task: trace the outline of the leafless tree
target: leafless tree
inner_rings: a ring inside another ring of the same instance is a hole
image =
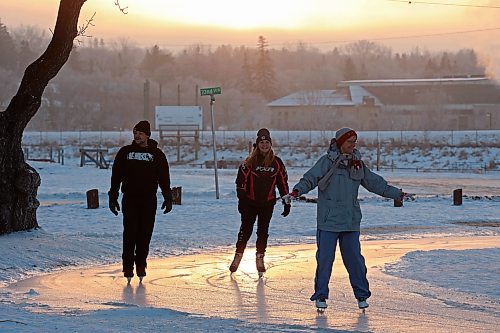
[[[50,80],[54,78],[68,59],[72,49],[75,38],[82,32],[82,27],[77,27],[81,9],[86,0],[60,0],[57,18],[52,38],[44,53],[26,68],[20,86],[4,112],[0,112],[0,234],[8,233],[14,231],[26,230],[38,227],[36,213],[39,203],[36,197],[38,188],[40,184],[40,177],[36,170],[26,163],[21,146],[21,141],[23,132],[31,118],[35,115],[41,104],[42,95]]]

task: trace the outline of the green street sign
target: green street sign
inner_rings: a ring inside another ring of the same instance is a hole
[[[201,96],[210,95],[221,94],[221,87],[214,87],[210,88],[204,88],[200,89],[200,92]]]

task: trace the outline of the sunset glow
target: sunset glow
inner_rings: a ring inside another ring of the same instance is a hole
[[[380,1],[365,1],[361,0],[337,1],[313,0],[309,1],[297,0],[278,0],[274,1],[262,0],[256,0],[249,2],[243,2],[228,0],[217,0],[208,2],[196,1],[168,1],[144,0],[140,2],[131,4],[131,10],[135,11],[137,15],[160,21],[184,25],[205,26],[240,30],[262,28],[288,29],[295,30],[305,29],[320,30],[335,28],[343,28],[368,27],[374,24],[385,25],[390,21],[400,22],[404,19],[407,24],[421,19],[421,15],[427,15],[427,24],[437,22],[442,15],[440,11],[427,7],[415,7],[387,5]],[[463,9],[452,9],[447,18],[451,19],[454,14]],[[402,18],[401,13],[411,11],[410,17]]]
[[[307,14],[311,9],[307,2],[295,0],[293,1],[271,1],[257,0],[249,2],[245,2],[226,0],[222,0],[206,2],[174,1],[159,2],[154,0],[145,0],[135,4],[142,15],[152,17],[158,20],[174,22],[177,24],[203,26],[213,26],[234,29],[251,29],[259,27],[292,28],[298,28],[303,25]]]
[[[430,49],[448,49],[475,48],[496,58],[500,29],[500,9],[434,5],[417,2],[412,3],[381,0],[271,0],[238,1],[230,0],[195,1],[189,0],[120,0],[120,5],[126,9],[126,16],[115,6],[115,0],[88,0],[82,8],[80,19],[82,23],[96,13],[91,32],[92,37],[110,39],[127,38],[141,46],[159,45],[165,48],[176,49],[195,44],[214,45],[226,44],[254,46],[259,35],[264,35],[272,46],[279,47],[299,42],[323,49],[327,49],[358,40],[380,41],[387,45],[401,50],[417,46]],[[11,28],[21,25],[33,25],[48,31],[53,28],[60,0],[15,0],[0,0],[0,21]],[[462,31],[479,31],[472,34],[463,33],[453,34]]]

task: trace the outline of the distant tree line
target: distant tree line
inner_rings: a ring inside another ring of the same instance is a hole
[[[255,47],[223,45],[213,46],[192,45],[179,52],[163,49],[156,45],[146,48],[136,47],[132,41],[124,39],[110,42],[97,38],[79,38],[66,65],[45,90],[42,106],[27,128],[34,130],[114,130],[131,127],[138,119],[144,117],[144,96],[145,82],[149,81],[149,107],[148,114],[152,117],[154,105],[203,105],[208,112],[207,102],[196,89],[215,86],[222,86],[222,94],[217,96],[215,107],[216,127],[232,130],[251,130],[267,124],[270,118],[265,105],[274,99],[299,91],[308,91],[322,89],[334,89],[338,81],[360,79],[427,78],[460,75],[485,75],[486,69],[473,49],[464,49],[454,52],[433,53],[416,47],[408,52],[396,53],[390,48],[378,43],[362,40],[325,51],[300,43],[289,47],[273,48],[264,36],[258,36]],[[35,27],[22,26],[10,31],[0,20],[0,111],[4,110],[17,89],[25,67],[40,55],[48,43],[50,35]],[[209,125],[209,115],[206,111],[205,125]]]

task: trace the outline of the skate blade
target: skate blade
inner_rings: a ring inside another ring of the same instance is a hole
[[[264,272],[258,272],[259,279],[260,277],[261,279],[264,275]]]
[[[139,282],[142,283],[144,277],[139,277]]]
[[[126,278],[127,280],[127,284],[130,284],[132,279],[132,277],[128,277]]]
[[[317,308],[317,312],[320,314],[323,314],[325,312],[326,308]]]

